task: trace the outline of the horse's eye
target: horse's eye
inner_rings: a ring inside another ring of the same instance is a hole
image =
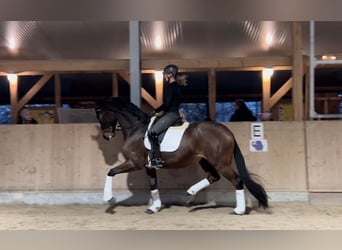
[[[97,113],[97,118],[100,120],[102,120],[103,114],[101,113]]]

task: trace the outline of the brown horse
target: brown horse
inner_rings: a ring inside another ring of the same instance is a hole
[[[179,147],[175,152],[162,152],[162,158],[164,162],[162,169],[180,168],[192,165],[199,162],[200,165],[207,174],[207,177],[190,187],[186,192],[191,201],[196,193],[213,183],[218,181],[222,176],[229,180],[236,188],[236,206],[233,211],[234,214],[244,214],[246,210],[244,188],[245,185],[248,190],[257,200],[263,208],[268,208],[268,199],[264,187],[252,179],[246,167],[244,158],[232,133],[227,127],[219,123],[211,121],[205,121],[203,122],[191,123],[185,131]],[[107,175],[104,190],[104,200],[109,201],[113,198],[112,189],[112,180],[114,176],[121,173],[125,173],[137,170],[145,169],[150,181],[151,199],[151,205],[147,210],[148,213],[155,213],[159,211],[161,207],[157,181],[156,169],[144,167],[148,157],[148,151],[145,147],[143,142],[150,117],[133,104],[125,100],[118,98],[109,98],[97,103],[96,112],[104,138],[109,140],[115,136],[115,131],[118,124],[120,125],[124,136],[124,143],[122,148],[122,152],[125,157],[126,161],[110,170]],[[236,165],[236,170],[232,165],[234,158]]]

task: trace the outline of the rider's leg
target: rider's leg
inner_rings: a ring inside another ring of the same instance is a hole
[[[151,144],[151,153],[150,157],[151,159],[151,163],[152,167],[162,167],[163,162],[162,162],[161,158],[160,145],[158,139],[158,135],[153,131],[148,133],[148,137]]]
[[[163,162],[161,158],[160,146],[158,138],[158,135],[169,128],[172,125],[179,119],[179,113],[170,112],[166,113],[156,121],[150,129],[148,133],[148,137],[151,144],[151,156],[150,154],[151,162],[151,166],[154,167],[162,167],[163,163]]]

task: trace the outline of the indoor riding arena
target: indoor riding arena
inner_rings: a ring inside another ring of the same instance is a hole
[[[102,201],[102,191],[106,173],[112,165],[119,164],[123,159],[119,153],[122,136],[118,135],[114,140],[109,142],[103,139],[97,124],[12,125],[0,126],[1,140],[1,149],[7,154],[1,154],[1,225],[1,229],[170,229],[256,229],[342,229],[342,211],[340,191],[340,154],[331,148],[338,148],[342,133],[339,121],[281,122],[264,122],[264,135],[268,143],[268,152],[249,152],[250,122],[244,122],[227,124],[235,134],[243,152],[250,171],[260,176],[269,196],[270,207],[266,210],[260,209],[252,198],[247,200],[248,214],[241,216],[231,215],[235,198],[230,183],[223,179],[199,193],[195,205],[188,207],[183,204],[186,190],[194,183],[205,176],[204,172],[195,166],[181,170],[158,170],[161,196],[164,207],[159,213],[151,215],[145,213],[149,197],[147,178],[144,171],[115,176],[113,182],[113,191],[117,204],[111,205]]]
[[[333,30],[323,22],[271,22],[247,21],[243,22],[139,21],[106,22],[92,21],[49,22],[41,21],[22,22],[0,21],[1,60],[0,65],[0,98],[1,114],[6,116],[0,126],[0,230],[160,230],[319,230],[342,229],[342,158],[341,147],[342,137],[341,70],[342,60],[337,57],[321,60],[328,48],[340,55],[341,38],[315,48],[316,42],[323,42],[322,33]],[[155,73],[171,63],[177,65],[181,73],[187,74],[189,82],[182,99],[185,116],[189,121],[200,122],[206,119],[218,121],[232,131],[241,150],[249,171],[264,187],[268,195],[269,209],[260,208],[251,194],[246,190],[247,212],[243,215],[232,214],[235,204],[235,188],[224,177],[198,193],[190,206],[186,205],[186,191],[194,184],[206,177],[206,173],[196,164],[183,169],[157,169],[162,210],[154,214],[146,213],[150,198],[149,180],[144,170],[115,175],[112,188],[114,199],[109,202],[103,200],[104,183],[109,170],[125,161],[121,153],[124,137],[120,128],[112,141],[105,140],[95,114],[94,103],[108,96],[126,98],[149,114],[162,103],[162,81],[153,78]],[[256,117],[256,121],[230,122],[228,110],[235,99],[245,99]],[[5,29],[16,26],[18,34],[31,33],[22,42],[27,45],[14,57],[11,50],[5,50]],[[278,30],[269,49],[265,49],[251,33],[261,36],[264,29],[274,27]],[[165,51],[155,50],[151,43],[155,27],[165,27],[164,31],[174,35],[162,38]],[[19,124],[18,118],[23,108],[30,109],[38,124]],[[207,34],[212,40],[205,42],[198,38],[189,39],[189,34]],[[335,30],[341,30],[342,22],[331,22]],[[273,76],[264,74],[272,66]],[[106,43],[97,37],[107,37]],[[68,43],[60,37],[68,37]],[[141,45],[141,52],[135,49]],[[182,47],[178,41],[182,37]]]

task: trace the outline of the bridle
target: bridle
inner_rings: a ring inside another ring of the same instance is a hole
[[[137,123],[135,122],[130,123],[132,119],[136,119],[137,118],[133,116],[135,115],[130,115],[124,112],[121,112],[117,110],[112,110],[111,108],[107,109],[104,109],[103,107],[100,107],[96,108],[96,114],[101,126],[102,134],[104,139],[109,140],[116,136],[116,130],[122,130],[124,134],[135,132]],[[138,121],[139,123],[140,125],[140,121]]]
[[[96,109],[97,116],[100,122],[102,132],[103,136],[104,139],[109,140],[110,140],[115,137],[117,128],[121,127],[120,126],[115,118],[114,122],[111,122],[108,127],[104,128],[103,125],[103,114],[102,109]]]
[[[104,139],[109,140],[110,140],[115,137],[116,133],[116,130],[114,126],[109,126],[108,128],[102,129],[102,131]]]

